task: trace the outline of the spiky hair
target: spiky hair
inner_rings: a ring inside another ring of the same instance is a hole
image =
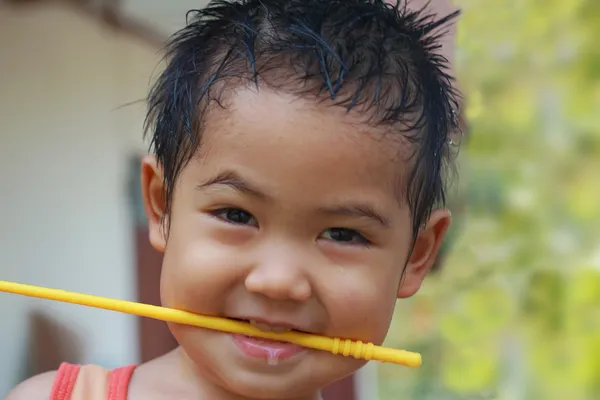
[[[389,131],[409,140],[413,145],[409,172],[403,184],[404,197],[410,208],[415,236],[435,206],[445,203],[444,170],[448,160],[449,136],[458,126],[455,112],[458,104],[458,94],[454,87],[447,60],[440,53],[440,37],[445,34],[445,28],[459,12],[437,19],[425,9],[410,10],[405,2],[390,3],[383,0],[247,0],[235,1],[213,0],[205,9],[190,11],[188,25],[173,36],[167,45],[166,54],[167,65],[150,92],[145,131],[151,138],[151,147],[164,171],[167,212],[170,208],[175,183],[180,173],[199,148],[210,103],[220,104],[225,87],[246,85],[267,86],[271,89],[317,100],[327,100],[329,104],[362,114],[370,124],[387,127]]]

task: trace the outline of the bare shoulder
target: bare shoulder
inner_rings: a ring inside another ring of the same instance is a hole
[[[56,371],[52,371],[40,374],[26,380],[15,387],[4,400],[46,400],[49,398],[56,375]]]
[[[169,400],[175,398],[198,398],[190,389],[189,380],[183,378],[180,369],[180,351],[175,350],[162,356],[141,365],[134,372],[129,389],[128,398],[135,400]]]

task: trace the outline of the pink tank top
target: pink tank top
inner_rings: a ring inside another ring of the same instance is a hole
[[[136,366],[132,365],[112,370],[107,370],[98,366],[92,365],[87,365],[83,366],[64,363],[58,369],[49,400],[126,400],[130,381]]]

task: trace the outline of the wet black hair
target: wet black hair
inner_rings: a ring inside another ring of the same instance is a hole
[[[454,86],[447,59],[440,54],[440,39],[458,12],[437,19],[426,9],[410,10],[404,0],[391,4],[384,0],[213,0],[206,8],[187,12],[188,24],[170,39],[166,48],[166,66],[149,93],[145,135],[151,135],[151,148],[164,172],[166,212],[170,210],[175,183],[180,173],[200,147],[204,123],[213,103],[221,107],[225,88],[243,85],[267,86],[271,89],[328,102],[368,117],[367,123],[384,127],[413,144],[409,172],[403,184],[407,189],[403,196],[411,209],[414,238],[435,207],[446,203],[445,172],[450,156],[450,136],[459,129],[456,115],[460,97]]]

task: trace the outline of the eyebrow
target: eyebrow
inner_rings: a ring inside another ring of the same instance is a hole
[[[213,186],[221,185],[229,187],[241,193],[247,194],[260,199],[269,199],[268,195],[247,181],[243,179],[235,171],[224,171],[196,186],[196,190],[203,190]],[[385,227],[390,227],[390,223],[389,219],[385,217],[373,207],[367,204],[349,204],[330,207],[320,207],[317,211],[322,214],[338,216],[350,216],[370,219]]]
[[[372,206],[365,204],[349,204],[351,205],[346,205],[331,207],[319,208],[319,212],[325,214],[343,216],[352,216],[364,218],[367,218],[376,222],[385,227],[390,227],[390,223],[389,219],[385,217],[374,208]]]
[[[268,199],[268,196],[262,191],[243,179],[236,173],[232,171],[224,171],[196,186],[196,190],[203,190],[212,186],[221,185],[229,187],[241,193],[247,194],[262,199]]]

